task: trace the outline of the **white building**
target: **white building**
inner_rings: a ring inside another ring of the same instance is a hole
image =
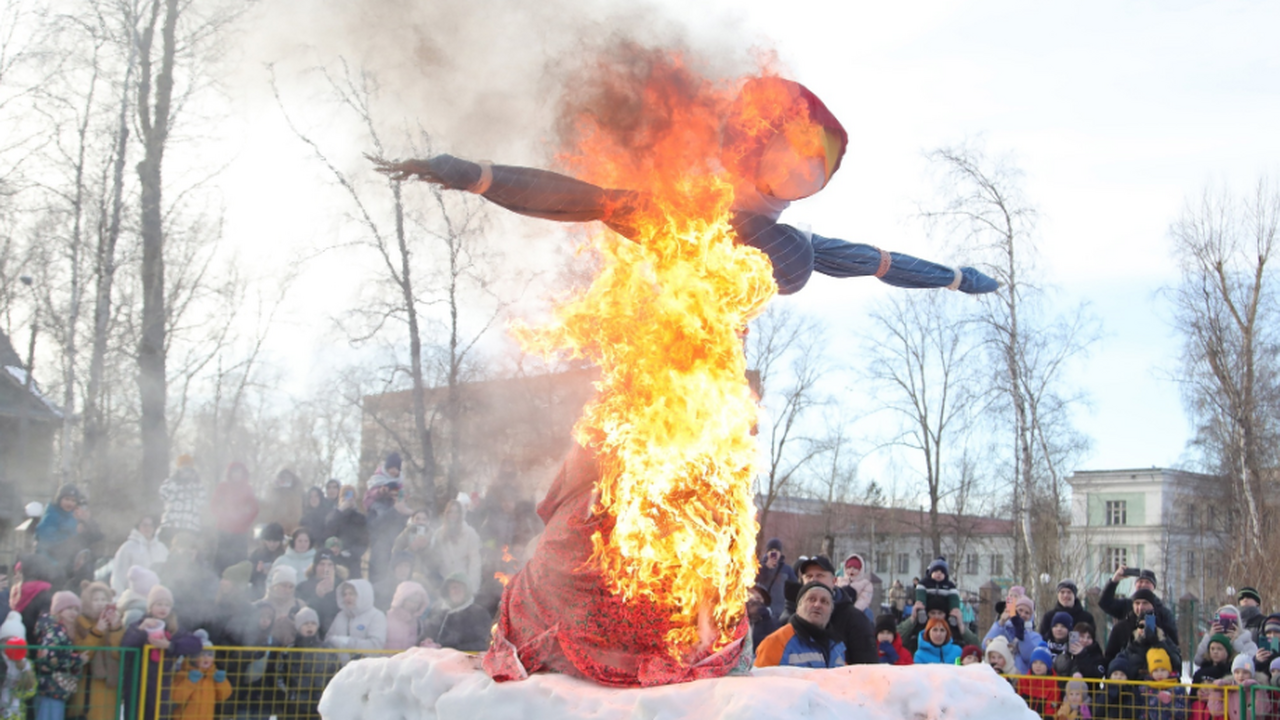
[[[1185,471],[1153,467],[1145,469],[1077,471],[1067,481],[1072,487],[1070,541],[1074,547],[1066,554],[1079,560],[1073,572],[1082,587],[1103,586],[1119,564],[1155,570],[1161,597],[1172,601],[1189,592],[1205,600],[1227,594],[1223,581],[1215,570],[1223,536],[1215,531],[1226,519],[1212,500],[1220,485],[1215,477]],[[1127,592],[1128,582],[1122,583],[1121,592]]]

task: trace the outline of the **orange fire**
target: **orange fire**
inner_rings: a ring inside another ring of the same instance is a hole
[[[736,182],[726,169],[739,161],[759,135],[784,134],[798,146],[814,142],[811,135],[778,126],[793,109],[794,97],[770,92],[740,93],[742,82],[718,84],[700,77],[678,57],[650,54],[644,67],[600,65],[584,81],[584,94],[607,103],[582,101],[570,120],[572,142],[560,158],[570,174],[603,187],[638,191],[621,199],[607,223],[632,239],[601,229],[590,240],[602,263],[591,286],[559,304],[548,327],[515,329],[527,350],[589,359],[600,367],[599,393],[575,426],[576,439],[596,451],[601,467],[595,510],[614,519],[611,533],[593,536],[594,555],[613,591],[627,598],[642,596],[671,610],[664,641],[676,660],[719,649],[731,642],[744,615],[747,592],[757,569],[753,548],[757,530],[751,489],[759,452],[751,435],[758,411],[746,379],[741,333],[777,291],[768,259],[759,250],[735,244],[730,220]]]
[[[498,580],[503,587],[507,586],[511,579],[511,575],[497,570],[493,575],[494,579]],[[514,558],[509,552],[509,546],[503,545],[501,559],[504,566],[508,566],[513,562]]]

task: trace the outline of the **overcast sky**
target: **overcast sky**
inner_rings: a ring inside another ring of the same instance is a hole
[[[851,141],[841,172],[819,196],[792,205],[783,219],[828,235],[949,261],[964,261],[951,249],[932,244],[913,214],[933,193],[924,151],[980,136],[990,154],[1010,153],[1025,175],[1025,194],[1039,209],[1040,270],[1063,309],[1086,301],[1105,334],[1072,376],[1093,401],[1078,422],[1095,444],[1082,470],[1173,465],[1183,459],[1189,431],[1176,386],[1167,378],[1177,368],[1178,342],[1172,331],[1170,306],[1158,291],[1176,281],[1167,230],[1186,199],[1216,181],[1242,190],[1280,166],[1280,61],[1275,50],[1280,5],[1270,3],[1182,2],[925,2],[897,3],[729,0],[694,3],[665,1],[652,17],[689,28],[695,41],[746,53],[751,45],[775,49],[791,76],[812,88],[844,123]],[[225,185],[229,235],[269,267],[319,234],[335,195],[318,189],[320,172],[284,129],[258,75],[245,72],[243,114],[231,125],[243,131]],[[351,300],[350,287],[361,282],[346,266],[329,264],[309,273],[297,285],[272,353],[281,363],[303,366],[318,356],[341,352],[316,318]],[[822,316],[845,338],[871,327],[864,308],[892,289],[871,280],[834,280],[819,276],[791,302]],[[531,111],[519,135],[480,157],[529,161],[545,151],[545,117]],[[509,27],[502,41],[472,36],[466,46],[494,57],[539,43],[536,31],[511,45]],[[494,87],[536,108],[538,87],[498,83]],[[482,154],[484,140],[468,138],[461,149]],[[423,99],[423,116],[446,98]],[[515,222],[524,232],[540,232],[532,223]]]

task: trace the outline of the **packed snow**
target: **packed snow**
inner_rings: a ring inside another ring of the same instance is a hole
[[[414,649],[388,658],[366,659],[348,664],[329,684],[319,706],[324,720],[479,720],[486,717],[519,720],[609,718],[680,720],[795,720],[802,718],[841,720],[950,720],[1037,719],[1008,684],[987,666],[858,666],[828,670],[785,668],[756,669],[751,676],[735,676],[653,688],[615,689],[558,674],[537,674],[522,682],[495,683],[479,667],[479,659],[453,650]]]

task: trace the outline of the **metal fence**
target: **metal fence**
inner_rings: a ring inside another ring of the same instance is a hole
[[[1280,688],[1257,685],[1189,685],[1170,681],[1163,683],[1025,675],[1006,675],[1007,679],[1031,710],[1047,720],[1082,720],[1086,718],[1104,718],[1156,720],[1190,720],[1194,718],[1241,720],[1270,720],[1280,698]]]
[[[9,716],[15,708],[27,707],[26,717],[32,717],[41,703],[65,702],[65,717],[89,720],[119,720],[136,698],[137,686],[126,679],[136,676],[141,651],[136,648],[106,648],[98,646],[24,646],[28,653],[22,661],[13,663],[14,671],[5,678],[5,696],[0,711],[0,715]]]
[[[319,720],[318,703],[326,685],[348,661],[365,657],[396,655],[401,650],[376,650],[276,647],[263,647],[215,647],[210,654],[194,658],[170,658],[163,651],[148,649],[142,663],[139,686],[142,694],[137,706],[127,706],[125,718],[142,720],[209,720],[215,718],[229,720]]]

